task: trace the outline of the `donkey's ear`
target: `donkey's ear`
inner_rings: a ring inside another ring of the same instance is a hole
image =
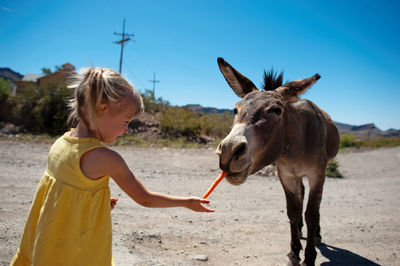
[[[303,93],[315,83],[320,78],[320,74],[315,74],[315,75],[309,78],[302,79],[290,82],[283,85],[277,88],[276,91],[280,93],[286,101],[293,101],[297,100],[299,95]]]
[[[226,80],[229,85],[232,89],[239,97],[243,98],[247,93],[258,90],[255,85],[251,81],[236,70],[223,59],[224,58],[219,57],[217,60],[219,68]]]

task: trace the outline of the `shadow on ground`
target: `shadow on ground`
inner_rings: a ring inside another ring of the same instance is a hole
[[[378,266],[381,264],[378,264],[368,259],[347,250],[321,243],[317,247],[325,258],[329,259],[329,262],[325,262],[320,265],[326,266],[339,265],[353,265],[351,266],[358,265],[363,265]]]

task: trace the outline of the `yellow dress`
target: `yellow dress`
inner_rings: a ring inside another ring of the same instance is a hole
[[[49,153],[48,166],[39,185],[27,220],[18,250],[10,265],[35,265],[42,266],[49,265],[53,266],[72,265],[97,265],[113,265],[112,252],[112,238],[110,204],[109,175],[96,180],[91,180],[84,175],[80,167],[80,159],[83,154],[90,150],[104,146],[95,138],[82,138],[70,137],[66,133],[53,144]]]

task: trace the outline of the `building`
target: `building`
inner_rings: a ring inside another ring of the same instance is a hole
[[[61,69],[55,72],[38,78],[37,81],[37,85],[41,87],[49,84],[55,81],[59,81],[66,82],[68,79],[70,75],[75,73],[75,66],[69,63],[63,64]]]
[[[16,89],[15,96],[17,93],[19,94],[27,90],[33,89],[37,84],[39,78],[43,77],[45,75],[43,74],[25,74],[22,79],[18,81],[16,81]]]
[[[43,87],[48,85],[54,82],[66,82],[70,76],[75,73],[75,66],[69,63],[65,63],[67,64],[62,65],[61,69],[60,69],[53,73],[49,74],[27,74],[20,80],[16,82],[16,95],[30,89],[37,87]]]

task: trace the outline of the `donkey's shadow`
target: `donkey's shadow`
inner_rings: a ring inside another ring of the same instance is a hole
[[[325,244],[321,243],[316,246],[320,251],[322,256],[330,260],[328,262],[324,262],[320,265],[326,266],[339,265],[347,265],[351,266],[358,265],[363,265],[378,266],[380,265],[366,258],[356,254],[348,250],[343,249]]]

